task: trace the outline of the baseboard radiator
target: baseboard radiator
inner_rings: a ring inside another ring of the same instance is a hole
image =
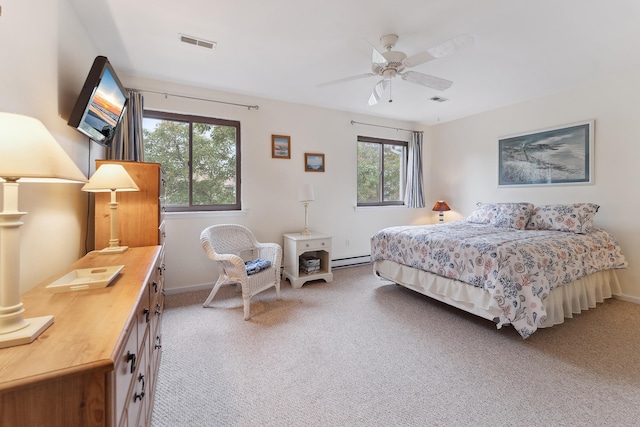
[[[331,260],[331,265],[332,269],[339,268],[347,267],[351,267],[371,263],[371,255],[363,255],[359,256],[337,259]]]

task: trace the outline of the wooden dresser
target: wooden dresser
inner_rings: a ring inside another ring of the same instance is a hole
[[[54,323],[31,344],[0,349],[0,426],[99,426],[132,427],[149,425],[161,352],[161,317],[163,308],[164,264],[163,246],[134,247],[122,254],[100,255],[96,252],[91,252],[41,285],[24,293],[21,298],[26,310],[25,318],[54,314]],[[45,289],[46,285],[73,269],[125,265],[120,273],[108,287],[97,289],[55,293]]]
[[[118,205],[118,226],[117,235],[122,246],[137,247],[141,246],[162,245],[165,236],[164,219],[164,181],[160,164],[128,161],[96,160],[96,169],[101,165],[107,163],[122,165],[127,171],[141,190],[137,192],[118,192],[116,198]],[[110,193],[95,193],[95,249],[101,249],[109,246],[110,232],[110,209],[108,204],[110,200]]]

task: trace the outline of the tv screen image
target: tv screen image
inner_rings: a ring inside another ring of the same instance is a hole
[[[127,97],[126,91],[119,80],[107,58],[103,56],[97,56],[94,62],[70,117],[68,124],[102,145],[109,145],[113,137],[115,130],[121,119],[126,105]]]

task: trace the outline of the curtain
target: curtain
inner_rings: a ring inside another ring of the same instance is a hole
[[[405,193],[405,202],[408,208],[421,208],[425,207],[423,191],[422,153],[422,148],[423,132],[413,132],[411,141],[408,144],[408,156],[407,183]]]
[[[143,136],[142,128],[143,110],[143,97],[141,93],[136,90],[130,90],[125,114],[116,130],[111,146],[107,151],[107,159],[114,160],[144,161]]]

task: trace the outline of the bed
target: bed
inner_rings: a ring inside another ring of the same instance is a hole
[[[595,307],[597,303],[622,291],[615,270],[625,268],[628,264],[616,239],[608,232],[593,226],[593,219],[599,207],[591,203],[535,206],[530,203],[478,203],[472,214],[464,220],[434,225],[388,227],[374,234],[371,239],[372,258],[374,273],[383,278],[497,323],[497,328],[511,324],[524,339],[540,328],[552,326],[580,311]]]

